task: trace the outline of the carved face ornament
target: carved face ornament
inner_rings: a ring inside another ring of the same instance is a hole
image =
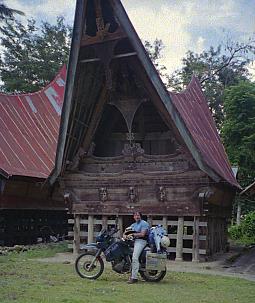
[[[163,202],[166,200],[166,191],[164,186],[159,186],[158,192],[159,198],[160,201]]]
[[[101,187],[99,190],[100,201],[101,200],[103,202],[107,201],[108,197],[107,189],[105,187]]]
[[[129,187],[129,198],[132,203],[134,203],[135,202],[137,197],[136,192],[134,187]]]

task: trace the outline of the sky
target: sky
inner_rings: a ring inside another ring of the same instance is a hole
[[[211,46],[216,46],[230,38],[235,41],[244,42],[255,33],[255,4],[254,0],[121,0],[131,20],[141,39],[146,40],[153,41],[157,38],[162,39],[165,47],[162,53],[161,63],[165,65],[170,73],[181,67],[181,60],[189,49],[195,52],[200,52],[207,49]],[[57,15],[63,15],[69,24],[72,25],[75,7],[75,0],[5,0],[5,4],[11,7],[21,10],[26,13],[26,18],[33,17],[38,21],[42,20],[54,23]],[[255,75],[255,65],[251,65],[251,72]]]

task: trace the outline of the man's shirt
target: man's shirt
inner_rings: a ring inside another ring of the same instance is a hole
[[[131,225],[132,230],[138,233],[145,231],[146,231],[146,232],[148,236],[149,227],[149,225],[146,221],[142,220],[138,221],[140,222],[136,222]]]

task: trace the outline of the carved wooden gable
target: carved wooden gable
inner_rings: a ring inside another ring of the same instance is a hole
[[[110,51],[102,52],[100,56],[104,56],[104,61],[92,61],[89,57],[100,53],[103,48],[103,44],[97,43],[92,46],[85,45],[80,54],[80,60],[81,64],[79,77],[80,85],[76,93],[77,103],[81,104],[86,95],[95,101],[88,111],[90,115],[86,125],[81,123],[77,131],[84,132],[79,141],[71,145],[77,145],[77,153],[71,150],[67,170],[62,179],[65,190],[72,192],[73,212],[88,213],[129,214],[132,209],[141,209],[147,213],[151,212],[161,214],[168,212],[179,214],[184,212],[198,214],[200,210],[199,204],[194,193],[197,189],[197,183],[193,181],[196,176],[202,183],[207,182],[207,178],[199,170],[192,156],[171,121],[165,117],[160,104],[147,88],[144,82],[144,77],[133,58],[134,51],[128,39],[125,36],[105,46],[105,51],[110,46]],[[92,81],[87,73],[83,73],[82,68],[84,64],[99,76]],[[83,84],[89,79],[92,84],[89,91]],[[99,53],[97,48],[100,44]]]

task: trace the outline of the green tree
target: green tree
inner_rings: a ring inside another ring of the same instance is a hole
[[[166,73],[166,68],[164,65],[160,63],[160,59],[162,58],[162,52],[164,48],[164,45],[162,40],[156,38],[154,42],[152,44],[151,42],[146,40],[144,43],[145,48],[149,56],[152,61],[158,72],[163,78],[168,76]]]
[[[33,92],[38,90],[48,84],[55,76],[59,70],[68,60],[71,38],[71,27],[66,25],[63,17],[58,17],[56,24],[52,25],[46,22],[42,22],[40,27],[37,27],[34,19],[29,19],[26,25],[17,20],[5,20],[4,25],[0,28],[1,36],[1,44],[4,49],[0,63],[2,90],[6,92]]]
[[[252,211],[245,215],[245,216],[240,225],[232,225],[229,229],[229,234],[232,239],[244,244],[248,245],[255,244],[255,211]]]
[[[2,21],[8,19],[13,19],[15,14],[23,15],[25,14],[21,11],[14,9],[10,8],[3,3],[3,1],[0,1],[0,21]]]
[[[239,167],[239,181],[242,186],[246,186],[255,179],[255,84],[248,81],[241,82],[237,85],[229,87],[225,92],[224,97],[224,109],[225,119],[223,125],[221,134],[224,142],[225,147],[231,163]]]
[[[213,115],[218,128],[220,128],[224,117],[223,108],[223,94],[225,89],[230,86],[239,83],[240,80],[246,80],[249,75],[247,66],[250,62],[250,56],[254,51],[255,48],[254,41],[250,39],[246,44],[234,43],[229,43],[224,49],[221,45],[216,48],[213,47],[198,54],[191,51],[187,52],[186,57],[182,59],[182,68],[176,71],[168,77],[168,87],[175,90],[179,91],[185,88],[190,81],[193,75],[196,75],[200,81],[208,101],[209,106]]]

